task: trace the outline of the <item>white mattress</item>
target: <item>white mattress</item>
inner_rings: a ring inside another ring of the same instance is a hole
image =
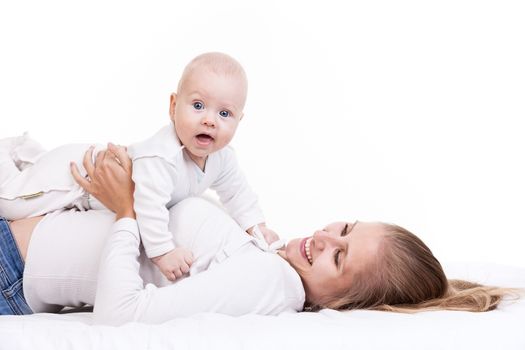
[[[277,317],[251,315],[236,317],[208,313],[195,315],[191,317],[175,319],[161,325],[149,325],[133,323],[118,327],[92,326],[90,312],[63,314],[38,314],[27,316],[0,316],[0,349],[133,349],[282,349],[478,349],[525,349],[525,298],[512,302],[505,302],[495,311],[484,313],[475,313],[444,311],[419,313],[410,315],[372,311],[341,312],[329,310],[313,313],[283,314]],[[450,264],[445,267],[449,278],[461,278],[488,284],[513,287],[525,287],[525,269],[491,264]]]

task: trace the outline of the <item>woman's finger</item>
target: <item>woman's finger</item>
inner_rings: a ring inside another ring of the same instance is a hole
[[[93,177],[94,169],[95,168],[92,162],[92,157],[94,146],[90,146],[88,150],[85,152],[83,160],[83,165],[89,177],[91,178]]]
[[[77,166],[76,163],[72,162],[71,161],[70,166],[71,173],[76,182],[85,190],[90,193],[90,182],[81,175]]]
[[[125,147],[119,146],[117,146],[111,143],[108,143],[108,150],[115,154],[118,160],[125,170],[130,170],[131,168],[131,161]]]
[[[103,160],[107,151],[106,150],[102,150],[97,153],[95,160],[95,168],[99,166],[102,166],[103,162]]]
[[[107,165],[111,164],[111,162],[115,160],[115,155],[108,149],[100,153],[103,153],[102,159],[102,163]]]

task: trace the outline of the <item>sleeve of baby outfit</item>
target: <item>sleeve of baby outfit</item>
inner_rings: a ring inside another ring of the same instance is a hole
[[[247,245],[242,251],[210,269],[167,286],[159,288],[149,283],[145,288],[139,273],[139,247],[140,241],[135,220],[126,218],[116,222],[103,252],[100,264],[93,320],[96,324],[120,325],[126,322],[135,321],[149,323],[161,323],[177,317],[183,317],[202,312],[215,312],[236,316],[251,313],[273,315],[286,311],[292,311],[300,309],[286,297],[285,286],[281,262],[261,251],[254,251],[255,247]]]
[[[238,165],[234,151],[230,147],[226,147],[222,153],[221,164],[220,163],[221,170],[218,179],[212,184],[211,188],[217,192],[222,203],[226,208],[229,213],[244,231],[255,225],[265,221],[262,211],[259,206],[257,197],[249,185],[243,173]]]
[[[142,241],[147,255],[150,258],[162,255],[174,249],[173,238],[172,233],[168,230],[169,216],[169,212],[166,206],[171,201],[171,193],[174,186],[175,170],[173,166],[160,157],[145,157],[134,160],[133,165],[133,179],[135,183],[134,202],[134,207]]]

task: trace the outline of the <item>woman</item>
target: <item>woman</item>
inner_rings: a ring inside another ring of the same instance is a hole
[[[275,255],[262,242],[249,237],[219,209],[198,199],[189,200],[171,209],[171,225],[177,225],[174,231],[187,233],[174,238],[194,251],[195,261],[188,277],[171,284],[161,278],[139,251],[139,238],[134,218],[131,173],[131,166],[124,149],[118,148],[102,153],[90,175],[90,182],[77,176],[78,183],[116,214],[116,223],[112,223],[114,216],[106,211],[62,212],[47,215],[46,219],[32,218],[1,225],[2,236],[8,241],[12,231],[16,245],[2,242],[2,251],[12,252],[1,264],[17,267],[2,287],[4,291],[3,312],[10,308],[12,313],[25,313],[57,310],[66,305],[94,304],[94,322],[117,325],[129,321],[156,323],[175,317],[206,311],[238,315],[247,313],[274,314],[306,308],[355,309],[360,308],[411,312],[420,310],[439,309],[486,311],[496,307],[506,290],[447,280],[439,263],[420,239],[398,226],[379,223],[333,223],[305,238],[292,240]],[[25,298],[21,292],[21,259],[27,259],[23,277]],[[62,234],[59,241],[51,236],[65,231],[72,233],[70,238]],[[109,235],[98,266],[103,240]],[[17,247],[22,258],[16,260]],[[98,269],[98,284],[95,278]]]

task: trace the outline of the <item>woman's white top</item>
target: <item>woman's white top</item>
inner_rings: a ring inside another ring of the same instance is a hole
[[[105,211],[95,210],[83,212],[73,211],[62,211],[46,216],[34,230],[27,255],[24,276],[24,293],[30,307],[36,312],[54,312],[65,306],[95,305],[94,322],[115,325],[130,321],[156,323],[201,312],[213,312],[235,315],[251,313],[274,315],[282,312],[302,310],[305,298],[304,291],[299,275],[287,262],[276,254],[261,249],[264,245],[245,233],[229,216],[216,206],[200,198],[188,198],[170,209],[170,231],[177,233],[173,243],[186,247],[192,251],[195,259],[188,276],[173,283],[166,280],[138,246],[140,242],[136,220],[122,219],[114,223],[114,214]],[[97,270],[99,275],[97,290]]]

